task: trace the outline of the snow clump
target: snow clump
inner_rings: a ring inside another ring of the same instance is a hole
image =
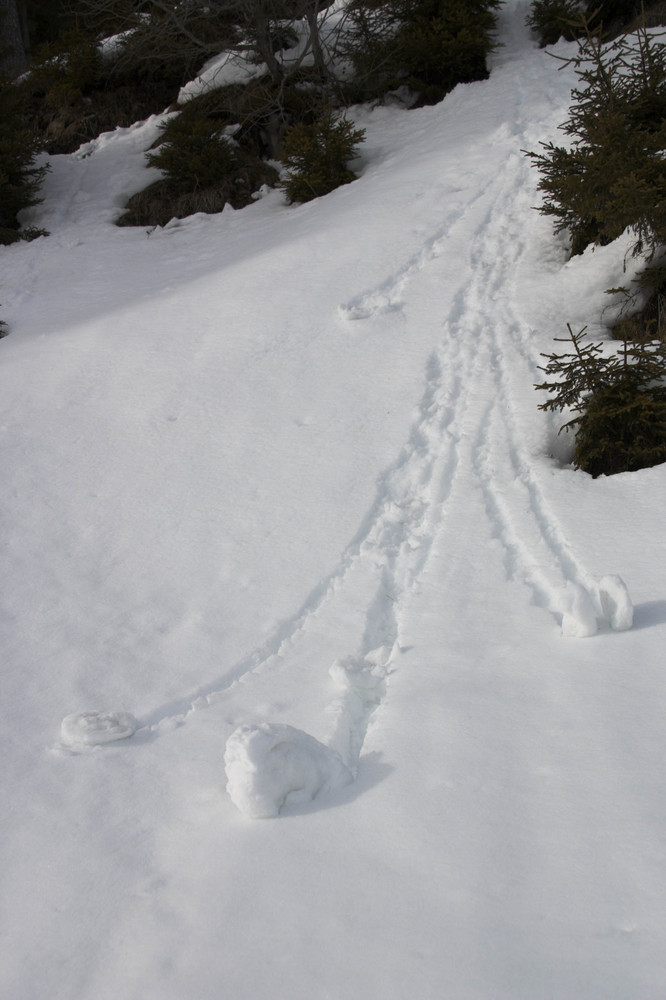
[[[61,736],[64,743],[70,746],[98,745],[118,741],[132,736],[136,731],[139,725],[137,721],[131,714],[123,712],[103,713],[94,711],[71,714],[63,719],[61,726]]]
[[[597,623],[596,614],[589,596],[585,589],[578,584],[569,581],[564,589],[563,598],[563,613],[561,629],[563,637],[587,637],[597,633]]]
[[[612,629],[618,631],[631,629],[633,622],[633,605],[626,585],[620,576],[609,575],[602,578],[599,584],[599,593],[602,610]]]
[[[276,817],[284,804],[309,802],[317,795],[345,786],[353,780],[352,774],[338,754],[305,732],[288,725],[263,723],[253,726],[244,725],[237,728],[228,739],[224,758],[227,780],[227,791],[233,802],[242,813],[253,819]]]

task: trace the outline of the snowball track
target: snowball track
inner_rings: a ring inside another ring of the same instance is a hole
[[[358,181],[306,206],[288,206],[276,191],[241,212],[196,217],[150,233],[112,228],[123,185],[133,186],[152,124],[93,143],[85,159],[56,158],[33,222],[53,229],[49,239],[5,249],[2,303],[12,334],[2,342],[0,443],[8,488],[2,494],[3,786],[2,996],[122,998],[274,1000],[324,996],[370,1000],[654,1000],[666,978],[664,734],[663,468],[593,481],[567,467],[552,418],[536,409],[537,364],[569,321],[597,332],[608,299],[602,289],[625,282],[623,241],[569,262],[548,221],[534,212],[536,178],[519,150],[558,136],[573,79],[525,36],[526,3],[506,0],[490,81],[460,87],[433,109],[357,108],[349,112],[367,132]]]
[[[484,135],[481,143],[506,149],[501,169],[494,169],[482,188],[453,190],[461,205],[447,214],[421,247],[374,287],[339,305],[340,316],[359,337],[365,324],[381,322],[385,315],[400,312],[407,320],[415,303],[442,278],[452,261],[467,258],[466,274],[448,303],[442,300],[442,334],[424,373],[424,388],[409,438],[392,466],[381,475],[374,505],[337,565],[321,580],[292,619],[285,620],[269,639],[223,675],[177,701],[156,709],[145,716],[145,725],[155,732],[220,699],[232,686],[280,669],[289,669],[289,656],[345,604],[366,608],[361,633],[336,652],[360,662],[378,646],[399,651],[403,608],[415,590],[434,544],[446,524],[452,491],[477,490],[483,498],[489,533],[501,543],[506,579],[527,586],[532,603],[548,612],[542,627],[560,626],[567,637],[584,637],[596,633],[595,618],[607,619],[611,613],[602,605],[598,582],[571,545],[548,500],[544,480],[546,439],[529,433],[535,422],[534,382],[539,378],[540,342],[513,305],[510,292],[534,250],[524,235],[525,206],[531,171],[528,161],[517,150],[524,141],[516,128],[501,123],[490,140]],[[343,738],[361,751],[365,722],[354,735],[354,721],[349,721],[352,732]],[[384,665],[390,675],[391,653]]]

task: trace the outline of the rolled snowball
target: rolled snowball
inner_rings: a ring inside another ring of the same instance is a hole
[[[351,773],[338,754],[305,732],[287,725],[263,723],[255,726],[240,726],[228,738],[224,759],[227,779],[227,790],[236,807],[249,818],[267,818],[277,816],[284,803],[305,803],[318,795],[346,785],[353,780]]]
[[[597,633],[597,618],[590,597],[583,587],[572,582],[567,582],[563,597],[564,609],[561,630],[563,636],[572,637],[587,637]]]
[[[633,623],[633,605],[626,585],[620,576],[609,575],[602,578],[599,584],[599,594],[603,612],[613,630],[626,630],[631,628]]]
[[[68,715],[61,724],[61,735],[63,742],[71,746],[106,744],[132,736],[138,727],[138,722],[131,714],[123,712],[105,713],[92,711]]]

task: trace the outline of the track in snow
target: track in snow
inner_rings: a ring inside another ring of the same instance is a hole
[[[368,726],[385,696],[395,650],[400,648],[405,603],[417,588],[435,542],[447,520],[448,503],[455,487],[479,490],[491,534],[501,542],[506,578],[526,584],[534,602],[558,619],[566,614],[571,587],[601,615],[602,611],[598,585],[570,545],[548,501],[523,430],[535,418],[536,406],[532,389],[539,357],[528,330],[507,303],[506,289],[528,251],[519,200],[529,183],[530,168],[520,152],[519,128],[503,124],[492,134],[477,137],[477,145],[503,144],[506,153],[502,169],[489,171],[487,184],[473,187],[469,201],[446,213],[420,248],[375,286],[338,307],[342,318],[360,324],[388,312],[402,309],[407,323],[424,274],[450,265],[451,245],[470,263],[460,269],[465,276],[452,301],[442,304],[442,339],[427,364],[424,390],[409,438],[393,465],[381,477],[374,505],[337,565],[314,589],[293,617],[283,622],[267,640],[222,675],[190,693],[154,709],[139,722],[143,738],[155,736],[183,723],[191,713],[218,702],[237,683],[260,686],[265,675],[278,676],[301,647],[316,649],[316,637],[345,618],[356,623],[340,635],[340,647],[334,660],[313,670],[311,684],[333,689],[328,703],[329,741],[355,776]],[[473,239],[469,240],[470,215],[476,218]]]

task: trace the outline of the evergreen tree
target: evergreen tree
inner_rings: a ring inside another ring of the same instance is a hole
[[[329,107],[324,107],[311,123],[297,123],[285,136],[283,162],[290,172],[290,177],[283,183],[289,202],[305,202],[326,194],[338,187],[354,180],[356,176],[347,165],[357,154],[357,146],[364,138],[364,130],[354,130],[353,124]]]
[[[583,343],[585,328],[575,335],[569,326],[569,340],[574,350],[560,354],[545,355],[548,363],[541,369],[551,378],[535,387],[549,392],[552,397],[538,407],[544,410],[569,410],[576,414],[562,429],[575,429],[576,438],[573,465],[594,476],[632,471],[666,462],[666,344],[662,341],[634,343],[625,341],[619,353],[606,356],[601,344]]]
[[[488,78],[487,58],[494,46],[493,32],[496,25],[496,11],[502,0],[377,0],[357,0],[351,6],[351,15],[355,30],[350,52],[360,82],[361,96],[381,94],[404,85],[413,90],[419,104],[436,103],[458,84]]]
[[[570,41],[586,34],[587,26],[599,37],[607,37],[628,25],[640,16],[643,8],[642,0],[571,0],[533,0],[525,22],[537,34],[541,47],[554,44],[561,38]]]
[[[556,231],[568,230],[572,240],[572,253],[581,253],[590,242],[604,244],[616,239],[628,226],[635,236],[633,252],[651,258],[666,238],[666,46],[643,27],[633,36],[623,36],[606,45],[589,30],[580,43],[578,55],[572,60],[581,86],[573,90],[570,117],[560,128],[574,141],[568,147],[542,143],[544,153],[529,153],[542,175],[539,188],[546,196],[540,211],[554,218]]]
[[[541,48],[555,43],[562,37],[569,41],[574,40],[580,33],[581,27],[580,22],[582,11],[581,3],[576,0],[533,0],[526,21],[529,28],[537,34]]]
[[[34,160],[42,146],[34,132],[25,125],[19,92],[11,83],[0,88],[0,244],[8,244],[23,237],[19,232],[18,212],[40,202],[38,191],[47,168],[35,166]]]
[[[173,189],[178,192],[196,191],[216,184],[233,169],[235,158],[234,148],[228,139],[222,135],[219,123],[209,118],[197,117],[184,111],[161,127],[163,140],[156,152],[148,154],[148,165],[160,168]]]

